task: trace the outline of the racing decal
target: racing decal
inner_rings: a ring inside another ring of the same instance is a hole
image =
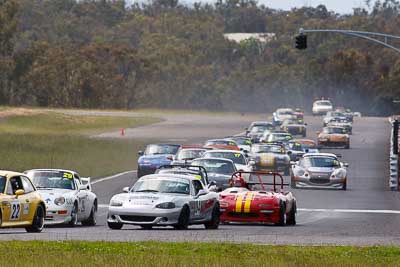
[[[242,210],[243,195],[239,195],[236,200],[235,212],[241,212]]]
[[[194,175],[195,178],[199,180],[202,180],[202,176],[200,175]]]
[[[11,204],[10,209],[10,220],[19,220],[21,212],[21,205],[19,201],[14,201],[9,204]]]
[[[200,216],[201,212],[201,202],[200,200],[196,200],[194,203],[194,215],[196,216]]]
[[[236,153],[233,155],[237,158],[240,158],[241,154],[240,153]]]
[[[73,177],[74,176],[70,173],[64,172],[63,174],[63,178],[72,179]]]
[[[267,166],[269,167],[274,165],[274,156],[272,154],[268,154],[261,157],[261,162],[262,166]]]
[[[252,192],[248,192],[246,195],[246,197],[244,207],[244,211],[245,213],[249,213],[250,211],[251,203],[253,199],[254,195],[254,193]]]
[[[25,215],[29,214],[29,210],[30,204],[28,203],[26,203],[22,206],[24,207],[23,212],[24,216]]]

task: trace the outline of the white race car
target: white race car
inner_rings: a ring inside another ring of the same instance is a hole
[[[331,101],[329,100],[318,100],[313,103],[312,111],[313,115],[324,115],[328,112],[333,110],[333,106]]]
[[[32,181],[45,201],[46,205],[46,211],[45,224],[67,224],[73,227],[79,222],[86,226],[92,226],[96,225],[96,220],[97,206],[98,204],[96,195],[91,191],[90,178],[81,178],[78,173],[69,170],[51,169],[37,169],[33,170],[29,170],[24,172]]]

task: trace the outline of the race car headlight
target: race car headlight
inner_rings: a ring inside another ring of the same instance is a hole
[[[65,204],[65,198],[63,197],[59,197],[55,199],[54,202],[56,205],[60,206]]]
[[[344,178],[346,174],[344,170],[338,170],[340,171],[333,172],[331,176],[332,179],[340,179]]]
[[[156,208],[165,209],[171,209],[175,208],[175,204],[172,202],[164,202],[166,203],[161,203],[156,205]]]
[[[122,206],[123,204],[124,203],[120,200],[116,199],[111,199],[110,204],[110,206]]]
[[[224,201],[220,201],[220,207],[223,208],[227,208],[229,205],[229,203]]]

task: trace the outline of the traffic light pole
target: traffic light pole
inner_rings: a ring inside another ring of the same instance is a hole
[[[308,33],[337,33],[360,38],[365,39],[384,46],[391,49],[396,51],[396,52],[400,53],[400,48],[398,48],[392,45],[388,44],[388,39],[396,39],[400,40],[400,36],[387,34],[372,32],[356,31],[348,30],[324,29],[312,30],[300,29],[299,31],[300,35]],[[385,41],[382,41],[376,38],[377,37],[383,37]]]

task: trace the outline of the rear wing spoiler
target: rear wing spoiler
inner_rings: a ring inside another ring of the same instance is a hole
[[[91,180],[91,178],[89,177],[81,177],[81,179],[82,185],[86,185],[88,190],[91,191],[92,191]]]

